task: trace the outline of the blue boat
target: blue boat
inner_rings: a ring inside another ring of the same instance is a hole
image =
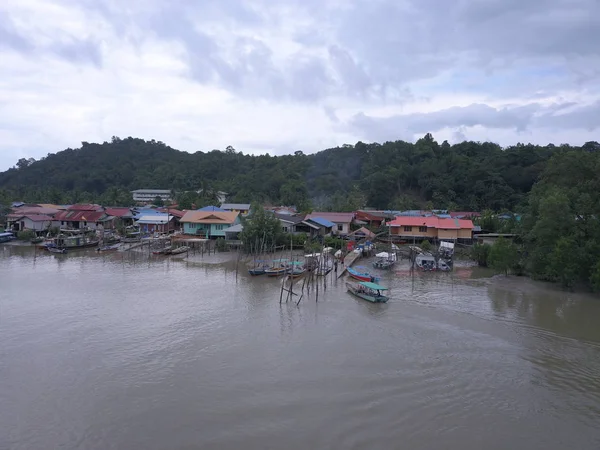
[[[379,281],[379,277],[372,275],[366,270],[367,268],[363,266],[356,266],[355,268],[347,267],[347,270],[350,276],[360,281],[371,282]]]
[[[2,232],[4,233],[0,233],[0,243],[8,242],[14,239],[14,235],[10,232]]]
[[[256,260],[253,267],[248,269],[249,274],[253,276],[255,276],[262,275],[266,273],[267,265],[267,261],[260,260]]]

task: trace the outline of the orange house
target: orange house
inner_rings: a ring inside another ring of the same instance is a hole
[[[455,240],[456,239],[472,239],[473,222],[470,220],[447,218],[440,218],[436,216],[424,217],[402,216],[397,216],[394,220],[388,223],[391,235],[406,238],[435,239]]]

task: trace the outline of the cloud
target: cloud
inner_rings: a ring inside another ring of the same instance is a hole
[[[439,139],[486,139],[506,145],[522,140],[543,143],[558,141],[576,144],[597,139],[600,95],[600,50],[595,33],[600,27],[600,3],[596,0],[491,0],[479,2],[464,0],[286,0],[201,0],[193,2],[182,0],[6,0],[0,6],[0,170],[12,165],[20,157],[36,157],[87,141],[109,140],[112,135],[154,138],[187,151],[208,150],[232,145],[242,151],[258,152],[311,151],[359,140],[413,139],[429,131]]]

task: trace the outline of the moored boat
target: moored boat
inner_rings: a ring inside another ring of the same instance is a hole
[[[171,254],[172,250],[172,248],[173,247],[169,246],[158,250],[152,251],[152,254],[157,255],[164,255]]]
[[[347,282],[346,285],[348,292],[360,298],[373,303],[386,303],[390,298],[382,293],[389,289],[385,287],[372,282],[362,281],[358,283],[353,283]]]
[[[187,246],[181,246],[171,250],[169,254],[171,255],[175,255],[185,253],[189,251],[189,247]]]
[[[267,276],[274,277],[284,274],[288,269],[287,264],[288,259],[277,259],[272,261],[272,265],[264,270]]]
[[[255,276],[264,275],[266,272],[267,267],[265,266],[266,262],[267,261],[259,260],[255,260],[253,266],[248,268],[248,272],[250,275]]]
[[[379,278],[370,274],[370,273],[366,271],[366,267],[362,266],[357,266],[356,268],[346,267],[348,272],[351,277],[360,281],[369,282],[374,282],[379,280]]]
[[[67,249],[65,248],[60,248],[53,246],[50,246],[46,247],[49,252],[57,254],[65,254],[67,253]]]
[[[381,252],[375,256],[379,259],[373,262],[373,267],[380,269],[387,270],[391,269],[395,265],[396,259],[396,253]]]
[[[306,270],[304,266],[304,263],[297,261],[295,261],[290,264],[285,273],[290,275],[294,278],[298,278],[299,277],[306,272]]]

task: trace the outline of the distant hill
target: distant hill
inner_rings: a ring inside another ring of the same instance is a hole
[[[520,144],[504,149],[493,143],[465,142],[451,146],[446,142],[439,144],[428,134],[413,144],[402,141],[366,144],[361,142],[306,155],[301,152],[286,156],[245,155],[230,147],[223,151],[189,153],[176,150],[160,142],[132,138],[120,139],[116,137],[102,144],[82,143],[81,148],[64,150],[37,161],[19,160],[18,167],[0,173],[0,189],[8,196],[28,201],[40,201],[62,196],[93,200],[111,188],[126,190],[145,188],[173,189],[177,191],[194,190],[208,187],[229,192],[231,201],[242,202],[258,200],[284,204],[302,204],[311,201],[313,205],[338,209],[351,209],[367,205],[379,208],[408,208],[432,205],[436,207],[471,210],[492,209],[514,209],[525,197],[553,154],[575,148],[567,146],[537,146]],[[597,143],[588,143],[582,148],[590,150]]]

